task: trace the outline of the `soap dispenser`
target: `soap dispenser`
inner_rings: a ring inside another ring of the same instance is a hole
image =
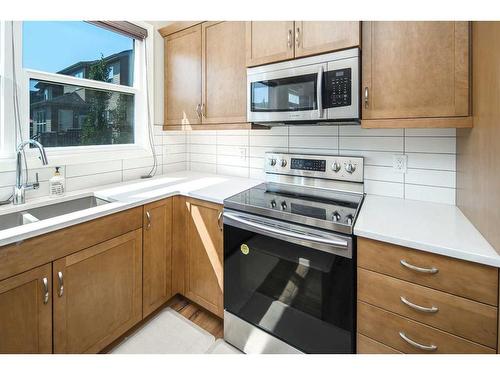
[[[49,179],[50,196],[57,197],[55,196],[60,196],[64,195],[65,187],[65,182],[59,171],[60,167],[55,167],[55,171],[54,176]]]

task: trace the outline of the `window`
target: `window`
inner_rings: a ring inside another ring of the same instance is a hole
[[[134,82],[135,39],[86,22],[74,21],[30,21],[23,22],[22,35],[22,63],[27,75],[29,86],[29,137],[37,139],[46,147],[63,147],[134,144],[136,140],[135,131],[136,97],[139,92]]]

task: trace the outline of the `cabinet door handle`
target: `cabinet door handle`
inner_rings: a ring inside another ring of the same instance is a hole
[[[429,274],[436,274],[438,271],[438,269],[434,267],[428,268],[424,268],[416,266],[413,265],[407,262],[403,259],[401,259],[400,262],[400,264],[407,268],[417,272]]]
[[[151,215],[149,211],[146,211],[147,225],[147,229],[150,229],[151,227]]]
[[[198,119],[201,119],[201,104],[197,104],[196,109],[196,111]]]
[[[369,106],[369,91],[368,87],[365,87],[364,94],[364,104],[366,110]]]
[[[408,306],[413,309],[421,312],[430,313],[435,313],[439,311],[439,308],[434,306],[430,307],[431,308],[420,306],[409,301],[404,297],[400,295],[400,299],[402,303]]]
[[[292,35],[292,29],[289,29],[288,32],[287,42],[288,48],[292,48],[292,41],[291,43]]]
[[[220,211],[217,219],[218,226],[221,231],[223,230],[222,221],[222,219],[221,221],[223,213],[224,212]]]
[[[400,337],[406,342],[412,346],[418,349],[425,351],[435,351],[437,350],[437,346],[432,344],[430,345],[425,345],[418,343],[413,340],[409,338],[408,338],[404,332],[400,331],[399,334]]]
[[[43,289],[43,303],[46,304],[48,303],[49,297],[48,279],[49,278],[45,277],[42,279]]]
[[[295,37],[295,41],[296,47],[300,47],[300,29],[298,26],[296,29]]]
[[[58,296],[61,298],[64,292],[64,285],[63,274],[60,270],[57,275],[58,277]]]

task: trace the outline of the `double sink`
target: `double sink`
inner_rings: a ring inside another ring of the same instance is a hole
[[[74,212],[83,210],[110,203],[110,202],[92,195],[61,202],[58,202],[17,212],[0,215],[0,231],[27,224],[67,214]]]

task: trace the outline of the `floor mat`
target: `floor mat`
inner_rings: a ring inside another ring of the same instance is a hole
[[[215,337],[199,327],[187,319],[170,308],[166,308],[143,327],[129,337],[122,343],[111,351],[110,354],[202,354],[207,352],[215,343]]]
[[[243,354],[243,353],[231,345],[227,343],[222,339],[217,339],[213,345],[207,350],[206,354]]]

